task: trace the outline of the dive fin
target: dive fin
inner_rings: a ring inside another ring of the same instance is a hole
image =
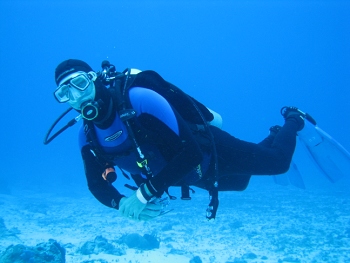
[[[282,174],[274,175],[272,177],[274,182],[279,185],[284,186],[288,186],[289,184],[288,177],[286,173]]]
[[[286,186],[290,184],[298,188],[305,189],[305,185],[301,174],[296,164],[292,161],[290,168],[287,173],[282,174],[274,176],[273,177],[274,182],[279,185]]]
[[[326,177],[330,182],[334,183],[343,177],[350,174],[350,154],[347,150],[328,134],[320,128],[318,126],[314,125],[307,121],[305,121],[305,125],[303,129],[298,132],[298,138],[306,148],[311,158]]]
[[[290,184],[298,188],[305,189],[305,185],[301,174],[295,162],[292,162],[289,170],[287,173]]]

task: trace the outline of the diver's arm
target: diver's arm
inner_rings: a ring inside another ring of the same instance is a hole
[[[123,196],[109,182],[103,179],[102,174],[104,167],[99,163],[97,159],[90,150],[89,144],[82,147],[81,152],[84,164],[85,173],[88,185],[90,191],[98,201],[107,206],[113,208],[119,209],[119,201]]]

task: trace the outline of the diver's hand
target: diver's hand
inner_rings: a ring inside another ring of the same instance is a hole
[[[157,209],[149,203],[147,202],[151,200],[152,196],[146,185],[143,184],[142,186],[129,197],[124,197],[120,200],[119,207],[119,212],[120,212],[122,216],[132,219],[137,220],[142,220],[140,217],[141,212],[148,206],[148,208],[143,215],[142,218],[147,218],[153,216],[155,212]]]
[[[136,220],[140,220],[139,219],[140,214],[145,207],[146,207],[147,203],[143,203],[137,198],[136,191],[129,197],[124,197],[120,200],[119,207],[119,211],[122,216],[132,219]]]
[[[147,203],[146,207],[142,210],[139,216],[139,220],[145,221],[149,221],[149,220],[153,219],[161,214],[163,210],[163,206],[162,205],[158,203],[158,204],[151,202],[152,203]]]

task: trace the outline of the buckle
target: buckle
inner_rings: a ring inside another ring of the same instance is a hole
[[[142,160],[141,162],[137,161],[136,162],[138,166],[138,167],[142,168],[146,166],[147,166],[148,162],[147,159]]]

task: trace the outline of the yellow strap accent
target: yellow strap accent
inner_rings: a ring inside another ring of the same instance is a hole
[[[139,167],[141,168],[147,165],[148,161],[147,163],[147,159],[146,159],[141,162],[136,162]]]

